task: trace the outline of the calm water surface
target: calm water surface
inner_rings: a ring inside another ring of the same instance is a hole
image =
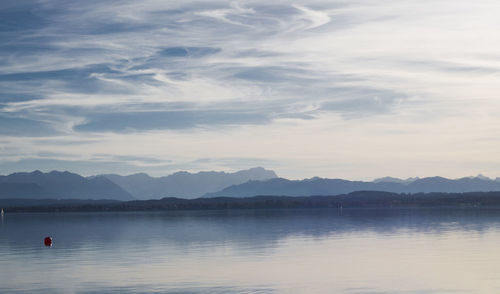
[[[137,213],[74,213],[6,214],[0,222],[0,293],[370,293],[500,293],[500,211],[492,210],[463,211],[459,210],[326,210],[209,211]],[[43,245],[43,238],[49,235],[53,237],[53,246],[49,248]]]

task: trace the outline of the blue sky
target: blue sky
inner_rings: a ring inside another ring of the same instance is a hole
[[[482,173],[491,177],[500,176],[500,20],[500,3],[493,1],[370,1],[155,1],[41,1],[3,1],[0,5],[0,173],[35,170],[68,170],[84,174],[147,172],[154,175],[165,175],[175,171],[225,170],[231,171],[257,166],[273,169],[282,177],[304,178],[313,176],[370,179],[387,175],[402,177],[440,175],[454,178]]]

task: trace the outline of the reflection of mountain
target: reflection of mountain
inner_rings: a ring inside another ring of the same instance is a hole
[[[102,175],[112,181],[133,195],[136,199],[157,199],[165,197],[196,198],[208,193],[218,191],[232,185],[238,185],[253,180],[266,180],[278,177],[273,171],[259,167],[233,173],[217,172],[212,171],[195,173],[179,172],[173,174],[165,177],[155,178],[143,173],[126,176],[114,175],[116,174]]]
[[[313,195],[336,195],[348,193],[356,191],[382,191],[398,193],[442,192],[449,193],[457,193],[483,191],[500,191],[500,181],[493,180],[483,177],[470,177],[453,180],[440,177],[427,177],[429,178],[401,180],[393,178],[384,178],[376,180],[372,182],[352,181],[337,179],[329,179],[315,178],[303,180],[289,180],[281,178],[277,178],[265,181],[251,181],[242,184],[229,187],[215,193],[207,193],[204,197],[219,197],[223,196],[236,197],[246,197],[260,195],[306,196]]]
[[[209,251],[218,244],[225,246],[231,244],[239,250],[273,250],[273,244],[290,237],[309,236],[320,238],[365,232],[380,233],[385,237],[395,232],[416,233],[428,232],[434,235],[453,231],[490,232],[492,228],[499,228],[500,218],[496,210],[444,210],[438,209],[416,210],[345,209],[341,211],[329,209],[284,209],[286,210],[174,211],[167,213],[107,213],[23,214],[23,221],[12,221],[1,229],[3,246],[17,250],[35,244],[40,244],[40,232],[44,232],[51,227],[58,243],[73,249],[70,253],[78,254],[81,248],[101,248],[105,246],[114,249],[124,246],[136,249],[137,240],[148,240],[142,245],[146,248],[154,245],[163,246],[176,246],[185,250],[189,245],[199,249],[203,244]],[[43,246],[37,246],[32,250],[44,250]]]
[[[132,200],[133,198],[130,194],[106,178],[104,177],[85,178],[79,175],[67,172],[61,172],[53,171],[49,173],[43,173],[39,171],[35,171],[30,173],[16,173],[6,176],[0,176],[0,198],[49,199],[102,199],[125,200]]]
[[[266,245],[293,236],[329,237],[333,234],[368,232],[387,234],[393,232],[429,232],[433,234],[457,231],[486,232],[492,228],[498,228],[500,217],[495,210],[483,210],[479,211],[450,209],[408,210],[346,209],[342,211],[327,209],[287,209],[283,210],[243,210],[177,211],[166,214],[148,213],[112,213],[38,214],[22,215],[27,221],[13,221],[2,228],[2,234],[9,237],[1,239],[5,245],[19,250],[20,246],[27,246],[40,243],[40,232],[44,232],[48,227],[52,227],[59,243],[74,249],[82,247],[103,246],[107,244],[112,248],[116,248],[122,243],[132,249],[138,240],[149,240],[143,245],[147,246],[156,243],[163,247],[174,245],[184,249],[186,245],[200,247],[200,242],[206,242],[207,247],[232,242],[234,246],[241,246],[246,250],[265,250],[270,247]],[[253,243],[260,246],[247,246]],[[65,225],[52,226],[57,223]],[[36,249],[41,251],[43,246]]]

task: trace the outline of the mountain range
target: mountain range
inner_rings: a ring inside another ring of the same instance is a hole
[[[429,193],[433,192],[450,193],[481,192],[500,191],[500,178],[492,179],[482,176],[451,179],[440,177],[415,178],[403,179],[387,177],[369,181],[352,181],[340,179],[328,179],[316,177],[302,180],[290,180],[278,177],[274,171],[258,167],[232,173],[208,171],[195,173],[179,172],[163,177],[152,177],[143,173],[125,176],[110,174],[84,177],[74,173],[54,171],[47,173],[36,171],[28,173],[15,173],[5,176],[0,176],[0,199],[64,199],[121,200],[119,201],[157,199],[168,197],[186,198],[185,199],[220,197],[248,197],[261,195],[272,196],[292,196],[335,195],[346,194],[357,191],[379,191],[395,193]]]
[[[155,178],[143,173],[126,176],[112,174],[84,177],[74,173],[54,171],[47,173],[39,171],[14,173],[7,176],[0,176],[0,199],[89,199],[98,200],[102,199],[127,201],[131,200],[158,199],[166,197],[191,198],[196,198],[208,193],[219,191],[229,186],[241,184],[253,180],[266,180],[278,177],[274,172],[258,167],[231,173],[210,171],[196,173],[180,172],[164,177]]]
[[[143,173],[124,176],[113,174],[101,175],[115,183],[138,199],[144,200],[149,199],[158,199],[166,197],[170,197],[185,198],[189,199],[201,197],[207,193],[211,193],[219,191],[229,186],[242,184],[252,180],[257,181],[262,181],[277,178],[276,172],[258,167],[231,173],[210,171],[206,172],[191,173],[185,172],[177,172],[168,176],[156,178]]]
[[[339,179],[332,179],[314,178],[302,180],[290,180],[282,178],[277,178],[266,181],[250,181],[243,184],[231,186],[215,193],[208,193],[203,197],[220,197],[224,196],[237,197],[248,197],[257,195],[292,196],[327,195],[334,195],[345,194],[357,191],[380,191],[398,193],[426,193],[435,192],[452,193],[479,192],[500,191],[500,180],[496,179],[494,180],[481,176],[475,177],[467,177],[453,180],[441,177],[413,178],[405,180],[393,178],[382,178],[370,182],[356,181],[351,181]]]
[[[40,171],[35,171],[30,173],[14,173],[7,176],[0,176],[0,198],[4,199],[11,198],[36,199],[100,199],[123,200],[133,200],[132,195],[105,177],[99,176],[91,178],[86,178],[74,173],[54,171],[48,173],[44,173]]]

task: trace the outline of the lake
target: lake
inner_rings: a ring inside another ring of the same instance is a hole
[[[0,222],[0,293],[353,293],[381,294],[387,293],[500,293],[500,210],[451,210],[299,209],[295,210],[255,210],[95,213],[28,213],[6,214]],[[45,247],[43,241],[45,236],[53,236],[53,247]]]

